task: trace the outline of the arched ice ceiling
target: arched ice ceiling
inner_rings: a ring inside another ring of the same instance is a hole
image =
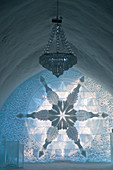
[[[0,107],[6,99],[16,87],[28,78],[37,73],[43,69],[39,64],[38,59],[47,42],[52,25],[51,20],[56,14],[56,0],[0,0]],[[75,68],[85,74],[93,78],[99,82],[105,87],[113,94],[113,32],[113,0],[60,0],[60,14],[63,18],[63,22],[62,26],[67,36],[68,41],[73,44],[73,51],[77,54],[78,58],[78,62]]]

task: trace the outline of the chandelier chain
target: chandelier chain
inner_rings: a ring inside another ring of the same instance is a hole
[[[58,20],[59,12],[59,0],[57,0],[57,18]]]

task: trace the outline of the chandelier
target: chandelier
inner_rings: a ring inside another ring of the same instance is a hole
[[[48,42],[45,49],[44,50],[42,55],[40,56],[39,61],[39,62],[42,66],[50,71],[52,71],[53,75],[56,75],[54,76],[58,77],[63,74],[63,72],[67,70],[77,63],[77,58],[73,51],[72,50],[64,32],[63,28],[61,26],[62,21],[62,17],[59,17],[58,14],[58,0],[57,1],[57,17],[52,19],[52,23],[54,23],[52,30],[50,34]]]

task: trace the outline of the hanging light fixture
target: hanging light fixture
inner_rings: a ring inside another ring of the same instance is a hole
[[[45,68],[51,71],[57,77],[58,77],[63,74],[63,72],[67,70],[77,63],[77,58],[73,51],[72,50],[68,41],[65,35],[64,31],[61,26],[62,21],[62,17],[60,17],[58,16],[59,10],[58,11],[59,5],[58,0],[57,1],[57,17],[52,19],[52,23],[54,23],[54,25],[50,34],[50,35],[46,48],[45,48],[43,53],[40,57],[39,59],[39,63]]]

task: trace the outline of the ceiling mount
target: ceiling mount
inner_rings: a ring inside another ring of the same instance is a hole
[[[72,50],[68,41],[65,35],[64,31],[61,26],[62,21],[62,17],[59,17],[59,1],[57,0],[57,13],[56,18],[54,18],[52,19],[52,23],[55,23],[50,34],[48,42],[46,47],[43,53],[40,57],[39,59],[39,63],[45,68],[51,71],[57,77],[58,77],[63,74],[63,72],[67,70],[77,63],[77,58],[72,51]]]
[[[58,17],[60,18],[54,18],[52,19],[52,23],[62,23],[62,17]]]
[[[57,13],[56,17],[52,19],[52,22],[55,23],[62,23],[62,17],[59,17],[59,0],[57,0]]]

